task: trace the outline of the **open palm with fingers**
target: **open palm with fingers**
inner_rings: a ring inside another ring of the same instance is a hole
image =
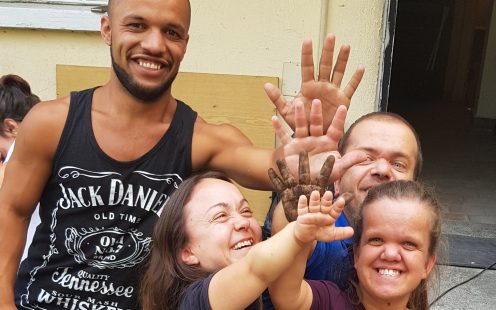
[[[316,182],[311,181],[308,153],[304,151],[302,151],[299,156],[299,164],[298,183],[296,180],[288,169],[286,161],[283,159],[277,159],[277,165],[281,175],[280,178],[272,168],[269,169],[268,173],[276,191],[280,192],[286,218],[291,222],[297,218],[298,214],[298,210],[297,206],[299,197],[303,195],[310,199],[310,194],[314,191],[316,191],[323,195],[329,184],[330,175],[334,165],[335,159],[333,155],[329,155],[323,164]]]
[[[312,191],[316,190],[323,194],[328,185],[340,178],[348,168],[367,159],[366,154],[360,151],[349,152],[342,157],[337,150],[339,141],[342,136],[346,114],[346,107],[340,106],[334,116],[333,120],[326,133],[323,133],[322,114],[320,100],[313,100],[310,115],[310,121],[308,122],[301,102],[297,102],[295,109],[295,115],[296,125],[294,137],[285,132],[277,119],[273,119],[273,125],[284,149],[284,159],[279,158],[276,162],[282,178],[278,177],[276,172],[271,168],[268,172],[275,189],[280,192],[287,221],[294,221],[297,216],[297,203],[300,195],[309,196]]]
[[[342,240],[350,238],[353,234],[353,229],[350,227],[336,227],[335,223],[341,214],[345,206],[345,199],[339,198],[333,202],[333,196],[331,192],[327,191],[322,195],[317,191],[313,191],[308,198],[302,195],[298,200],[298,213],[297,224],[295,227],[295,236],[302,242],[310,242],[316,240],[326,242],[331,242],[337,240]]]
[[[310,115],[311,103],[313,99],[321,99],[323,111],[324,128],[328,128],[332,121],[337,109],[341,105],[349,106],[352,97],[361,82],[364,72],[364,67],[360,66],[356,69],[347,85],[342,89],[341,87],[347,64],[350,52],[350,45],[343,45],[340,49],[335,65],[333,67],[333,60],[335,44],[335,35],[329,34],[325,39],[319,65],[319,73],[317,79],[314,76],[314,68],[312,42],[308,40],[302,44],[301,69],[302,82],[300,90],[296,97],[292,100],[287,101],[278,88],[271,84],[266,84],[264,87],[267,94],[276,107],[279,113],[290,127],[294,129],[296,125],[295,120],[294,107],[296,100],[302,101],[305,107],[306,115]]]

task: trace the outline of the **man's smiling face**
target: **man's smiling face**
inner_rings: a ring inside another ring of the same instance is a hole
[[[413,180],[417,163],[418,148],[415,135],[409,127],[397,120],[389,119],[386,120],[370,118],[359,122],[353,129],[349,137],[344,153],[355,150],[359,150],[367,153],[367,160],[360,164],[354,166],[347,170],[340,180],[335,183],[336,192],[339,194],[346,192],[354,193],[354,197],[345,210],[349,220],[354,221],[359,212],[359,207],[365,198],[370,188],[383,183],[395,180]]]
[[[111,7],[110,17],[103,17],[102,22],[102,34],[106,42],[110,45],[113,71],[122,85],[131,95],[144,102],[156,100],[169,90],[178,72],[180,64],[185,54],[189,37],[188,33],[190,20],[190,10],[188,2],[183,0],[120,0],[119,4]]]

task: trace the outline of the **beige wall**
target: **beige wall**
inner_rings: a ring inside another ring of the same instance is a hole
[[[362,113],[372,111],[375,106],[378,70],[381,40],[380,36],[384,0],[377,1],[357,0],[277,0],[269,1],[263,0],[241,1],[209,0],[210,1],[192,0],[193,14],[188,50],[181,71],[195,72],[274,76],[282,78],[283,62],[299,62],[301,42],[307,38],[313,39],[316,53],[319,41],[326,29],[337,34],[339,43],[347,42],[353,46],[349,67],[349,73],[360,63],[366,65],[366,75],[353,101],[350,118],[356,118]],[[0,29],[0,74],[16,73],[24,77],[32,84],[33,90],[44,100],[55,98],[55,64],[109,66],[108,49],[102,42],[98,33],[58,31]],[[321,8],[327,6],[328,10],[322,14]],[[299,77],[283,76],[288,79]]]
[[[356,118],[360,114],[373,110],[376,93],[380,47],[379,35],[382,22],[382,12],[384,0],[377,1],[355,0],[279,0],[267,1],[263,0],[241,1],[209,0],[210,1],[192,0],[193,14],[188,51],[180,70],[189,72],[224,73],[230,74],[275,76],[282,79],[283,62],[299,62],[301,42],[307,38],[313,39],[316,55],[320,47],[320,40],[326,29],[337,34],[339,44],[345,42],[352,44],[349,72],[360,63],[366,65],[366,75],[353,101],[350,118]],[[31,83],[34,90],[44,100],[55,98],[55,64],[109,66],[108,48],[102,43],[99,33],[16,29],[0,29],[0,74],[16,73],[24,77]],[[322,14],[322,7],[329,7],[327,13]]]
[[[108,48],[102,41],[99,33],[32,30],[2,29],[0,37],[0,74],[13,73],[19,74],[31,84],[33,91],[44,100],[54,99],[56,95],[55,64],[70,64],[100,66],[109,66]]]
[[[351,54],[345,79],[347,81],[355,68],[360,64],[364,65],[366,69],[364,77],[358,91],[353,98],[347,122],[348,126],[351,121],[366,113],[378,110],[379,101],[378,89],[379,67],[381,58],[383,13],[386,0],[354,0],[350,1],[344,0],[330,0],[329,3],[327,21],[327,31],[337,34],[337,44],[347,43],[351,45]]]
[[[496,4],[494,4],[492,12],[492,17],[487,46],[482,79],[479,100],[477,108],[477,117],[496,119],[496,43]]]

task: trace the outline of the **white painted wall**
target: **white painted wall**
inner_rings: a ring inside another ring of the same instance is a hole
[[[378,69],[380,54],[380,33],[384,0],[271,0],[234,1],[216,0],[191,0],[193,11],[188,50],[180,70],[188,72],[196,72],[275,76],[282,78],[283,62],[300,62],[300,51],[302,40],[309,38],[313,40],[316,55],[320,46],[319,39],[327,29],[337,34],[339,43],[346,42],[352,44],[352,52],[349,65],[349,73],[362,62],[366,67],[366,76],[353,100],[351,118],[356,118],[362,113],[374,110],[376,96]],[[45,100],[55,98],[55,64],[109,66],[110,62],[108,48],[101,40],[98,32],[87,32],[16,29],[2,28],[0,32],[0,74],[17,73],[30,82],[35,93]],[[323,14],[321,8],[327,4],[329,10]],[[283,78],[298,78],[290,75]],[[344,79],[349,80],[349,74]]]
[[[480,93],[476,116],[478,117],[496,119],[496,43],[496,4],[493,6],[492,17],[486,52],[486,56],[484,64],[483,76],[482,76]]]

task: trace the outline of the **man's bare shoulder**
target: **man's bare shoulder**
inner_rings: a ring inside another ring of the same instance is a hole
[[[40,125],[49,127],[52,130],[64,125],[66,120],[69,108],[69,96],[64,98],[41,102],[35,105],[29,112],[25,118],[22,124],[23,127],[34,126]]]
[[[66,97],[53,100],[43,101],[35,105],[29,113],[36,114],[39,118],[46,114],[50,114],[54,117],[67,115],[69,107],[70,99],[69,97]]]
[[[194,126],[192,146],[192,158],[193,168],[196,170],[202,169],[220,155],[224,153],[232,153],[231,150],[240,146],[252,146],[251,141],[237,128],[229,124],[212,124],[207,122],[198,116]]]
[[[69,109],[69,97],[48,101],[40,102],[33,107],[26,116],[21,124],[16,144],[16,148],[25,149],[29,152],[35,151],[42,153],[46,153],[49,157],[53,154],[61,136],[67,117]]]

